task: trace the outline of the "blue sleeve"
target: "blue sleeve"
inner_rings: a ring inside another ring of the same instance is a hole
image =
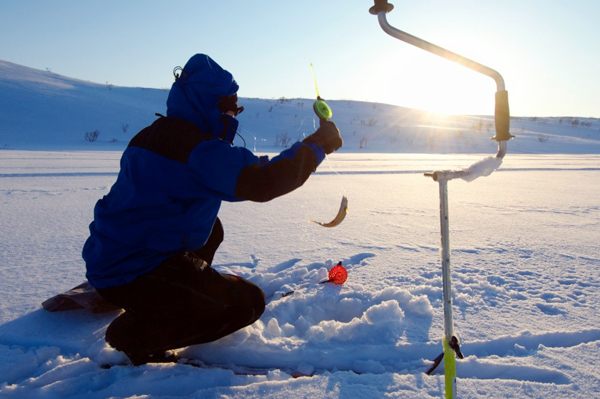
[[[234,194],[236,198],[260,202],[265,202],[290,192],[303,185],[310,175],[324,159],[325,155],[324,150],[320,146],[298,142],[290,148],[284,151],[264,165],[256,163],[248,165],[241,170],[236,182]]]
[[[248,150],[240,147],[233,147],[228,143],[222,140],[211,140],[200,143],[195,149],[190,163],[198,182],[211,192],[215,198],[227,201],[237,201],[248,200],[260,202],[264,202],[288,193],[301,186],[316,169],[326,156],[323,148],[317,145],[298,142],[270,160],[266,157],[258,157]]]
[[[200,183],[213,193],[216,198],[228,201],[250,200],[264,202],[292,191],[303,184],[322,161],[325,156],[324,150],[317,145],[298,142],[270,160],[266,157],[258,157],[248,150],[240,147],[234,147],[222,140],[210,140],[199,144],[192,155],[191,165]]]

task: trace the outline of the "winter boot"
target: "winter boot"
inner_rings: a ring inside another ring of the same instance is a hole
[[[140,326],[136,322],[134,312],[127,311],[115,319],[107,328],[105,339],[108,344],[114,348],[125,353],[134,366],[142,365],[148,363],[169,363],[178,361],[177,356],[171,352],[168,352],[158,347],[149,344],[143,339],[144,335],[140,330]]]

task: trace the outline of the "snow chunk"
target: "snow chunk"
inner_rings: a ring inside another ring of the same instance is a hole
[[[353,370],[359,373],[365,374],[363,373],[379,374],[384,373],[386,369],[381,363],[374,360],[368,359],[370,360],[357,360],[353,362]]]
[[[271,318],[268,323],[267,326],[267,331],[270,336],[275,337],[281,337],[282,335],[282,331],[276,318]]]
[[[422,295],[421,296],[415,297],[411,299],[405,309],[407,312],[409,311],[414,314],[424,316],[433,316],[433,308],[429,300],[426,296]]]
[[[315,369],[314,366],[303,362],[298,365],[296,371],[300,374],[305,376],[309,376],[314,374]]]
[[[378,305],[373,306],[366,311],[363,318],[366,322],[373,325],[378,324],[391,323],[403,318],[404,318],[404,313],[400,307],[397,301],[393,300],[389,300]]]
[[[307,334],[307,338],[322,341],[333,339],[344,341],[359,339],[369,342],[375,340],[388,340],[396,338],[394,326],[401,327],[404,317],[404,313],[396,300],[389,300],[372,306],[366,310],[360,318],[355,318],[346,323],[334,320],[326,320],[322,321],[316,325],[311,326]]]
[[[12,383],[34,372],[38,367],[38,359],[36,358],[36,354],[30,351],[26,352],[19,348],[9,347],[0,344],[0,356],[4,361],[0,363],[0,374],[3,380],[9,383]]]
[[[413,294],[406,290],[395,287],[389,287],[376,294],[373,299],[379,301],[392,299],[396,300],[405,312],[421,316],[433,316],[433,309],[427,295],[414,296]]]
[[[464,169],[465,175],[460,178],[466,181],[470,182],[480,177],[484,177],[488,176],[501,166],[502,162],[502,158],[498,158],[494,156],[491,156],[477,162],[466,169]]]

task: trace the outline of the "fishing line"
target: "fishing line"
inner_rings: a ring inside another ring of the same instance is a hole
[[[327,155],[326,154],[327,163],[329,167],[336,175],[341,176],[338,172],[334,169],[332,164],[331,161]],[[343,193],[345,193],[345,189],[343,189]]]
[[[327,120],[331,118],[333,114],[331,109],[320,96],[317,83],[313,65],[311,62],[310,66],[313,78],[315,89],[317,96],[317,101],[314,103],[313,108],[316,115],[321,119]],[[329,158],[326,153],[325,158],[327,159],[329,168],[336,174],[339,176],[339,174],[333,167]],[[315,131],[317,130],[316,123],[315,119],[313,117],[313,127]]]
[[[309,116],[307,116],[302,119],[296,131],[297,132],[301,130],[304,124],[305,120],[309,118]],[[307,136],[306,132],[302,132],[302,137],[304,138],[308,137]],[[314,130],[316,130],[315,126],[316,126],[314,122],[314,118],[312,118],[313,120],[313,126]]]
[[[314,83],[317,96],[317,98],[320,98],[320,93],[319,95],[318,87],[315,74],[314,71],[313,65],[314,64],[310,63],[310,66],[313,78]]]
[[[326,120],[331,118],[333,113],[331,109],[320,96],[316,79],[314,71],[313,64],[310,62],[310,66],[317,96],[317,100],[313,107],[318,117]],[[334,168],[328,155],[325,155],[325,159],[327,160],[327,165],[336,175],[341,176]],[[315,119],[313,117],[313,126],[314,130],[317,130],[316,123]],[[323,117],[317,109],[325,110],[323,112],[326,117]],[[341,194],[345,197],[345,188],[342,188]],[[315,104],[320,103],[320,108]]]
[[[333,116],[332,110],[320,96],[312,63],[310,63],[310,67],[312,72],[315,88],[317,96],[317,100],[313,104],[313,108],[315,112],[321,119],[328,120]]]
[[[333,115],[332,110],[320,96],[314,71],[313,64],[310,62],[310,66],[317,96],[317,100],[313,104],[313,109],[316,115],[320,118],[321,122],[329,120]],[[331,222],[326,223],[320,222],[311,219],[308,221],[326,227],[335,227],[343,221],[348,212],[348,200],[345,194],[345,189],[342,187],[342,200],[337,214]],[[328,161],[327,162],[329,167],[336,175],[341,176],[333,167],[329,158],[326,153],[325,157]],[[313,126],[317,131],[315,121],[313,117]]]

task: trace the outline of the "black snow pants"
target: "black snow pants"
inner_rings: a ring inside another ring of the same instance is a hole
[[[265,308],[265,299],[263,291],[256,285],[240,277],[218,273],[210,265],[217,249],[223,239],[223,230],[220,220],[217,219],[207,243],[201,249],[170,258],[150,272],[137,278],[130,284],[98,290],[99,294],[111,303],[126,310],[107,327],[106,339],[109,344],[118,350],[125,352],[134,365],[138,365],[160,359],[169,350],[213,341],[254,323],[261,315]]]

